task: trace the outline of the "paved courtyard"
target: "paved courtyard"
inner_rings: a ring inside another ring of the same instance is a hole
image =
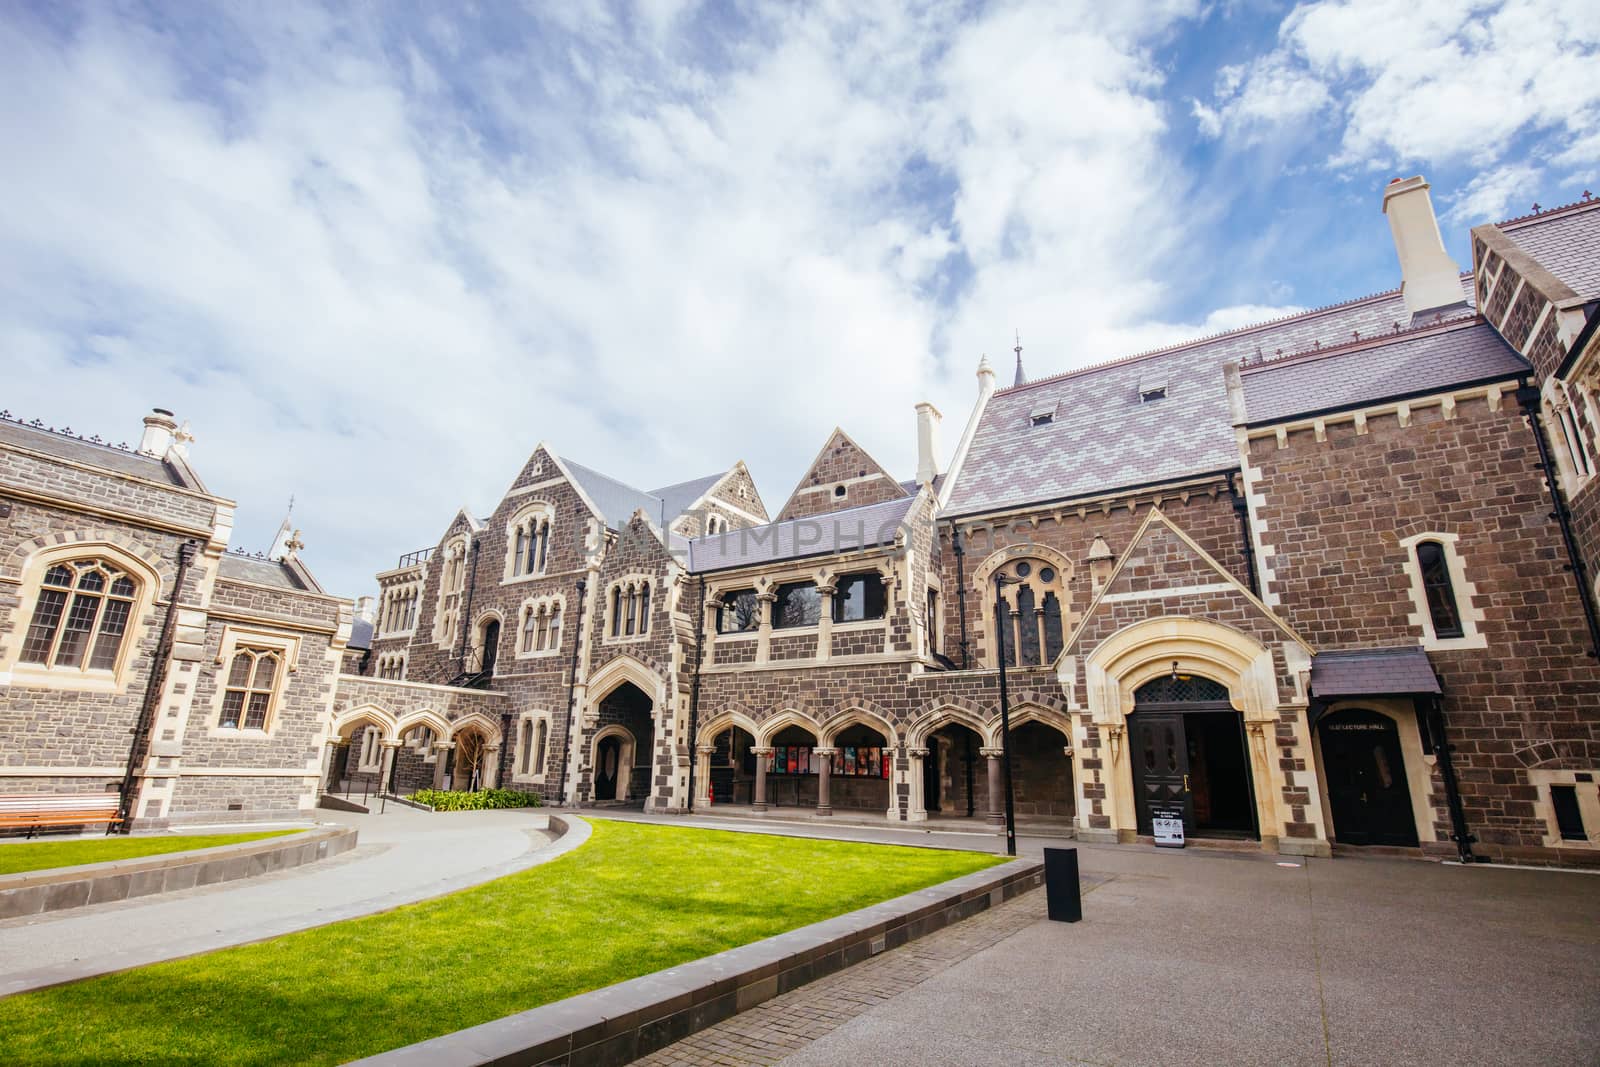
[[[1600,1061],[1600,876],[1562,872],[1455,867],[1407,860],[1358,859],[1291,861],[1251,854],[1082,846],[1079,861],[1092,881],[1081,924],[1048,923],[1042,890],[779,998],[652,1055],[645,1064],[948,1065],[981,1063],[1134,1064],[1593,1064]]]

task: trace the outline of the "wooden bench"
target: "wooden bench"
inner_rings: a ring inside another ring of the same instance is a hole
[[[0,829],[28,828],[30,838],[36,829],[102,823],[109,827],[121,821],[119,816],[120,796],[116,793],[91,794],[22,794],[0,795]]]

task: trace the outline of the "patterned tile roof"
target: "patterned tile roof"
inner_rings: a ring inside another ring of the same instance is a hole
[[[946,508],[946,514],[961,515],[1088,495],[1236,468],[1238,462],[1221,366],[1228,361],[1253,361],[1390,332],[1411,320],[1399,290],[1395,290],[999,391],[990,399]],[[1165,398],[1141,401],[1141,380],[1154,384],[1158,379],[1166,384]],[[1032,426],[1032,415],[1048,411],[1053,415],[1049,425]],[[1463,279],[1464,298],[1471,299],[1471,275]]]
[[[1483,320],[1473,315],[1442,327],[1433,326],[1378,341],[1245,367],[1241,375],[1248,421],[1252,426],[1279,421],[1295,416],[1346,408],[1385,399],[1414,395],[1445,387],[1510,377],[1530,372],[1530,365]]]
[[[892,543],[916,498],[912,496],[861,507],[757,526],[691,539],[688,543],[688,567],[691,572],[704,572],[821,555],[833,555]]]
[[[1584,299],[1600,298],[1600,197],[1565,207],[1498,224],[1498,228],[1543,266]]]
[[[1311,692],[1315,698],[1326,699],[1343,696],[1380,695],[1437,694],[1442,691],[1425,651],[1419,647],[1412,647],[1345,650],[1320,652],[1312,659]]]
[[[168,485],[181,486],[185,484],[177,472],[162,460],[150,454],[122,450],[115,447],[96,443],[44,429],[0,419],[0,443],[8,443],[70,461],[138,477]]]

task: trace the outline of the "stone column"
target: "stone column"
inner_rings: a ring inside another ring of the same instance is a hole
[[[987,773],[989,806],[988,821],[990,825],[1004,826],[1004,813],[1002,748],[980,748],[980,754],[987,758]]]
[[[834,586],[818,584],[818,590],[820,603],[816,657],[819,662],[825,662],[831,658],[831,634],[833,607],[833,598],[836,591]]]
[[[758,747],[751,750],[756,758],[756,776],[754,789],[753,808],[755,812],[762,813],[768,811],[767,796],[767,775],[768,759],[773,755],[773,747]]]
[[[816,812],[817,816],[831,816],[833,813],[831,805],[831,776],[832,758],[837,750],[833,748],[813,748],[813,759],[819,759],[818,770],[818,801]]]
[[[776,600],[776,592],[762,592],[757,595],[759,617],[756,662],[763,665],[769,660],[772,631],[772,608]]]
[[[706,638],[702,643],[702,657],[701,668],[712,666],[715,661],[714,653],[715,647],[715,640],[718,633],[717,621],[719,611],[722,605],[720,598],[711,598],[705,603],[703,625]]]
[[[321,764],[319,783],[319,793],[325,793],[331,791],[332,782],[331,775],[336,755],[340,751],[341,739],[337,736],[326,739]]]
[[[393,788],[394,769],[397,758],[397,753],[401,743],[397,740],[385,740],[381,742],[383,753],[380,763],[380,769],[377,792],[381,794],[384,790]]]
[[[910,765],[909,778],[909,793],[910,807],[907,817],[908,821],[926,821],[928,817],[924,792],[925,788],[924,761],[929,753],[929,748],[908,748],[907,753]]]
[[[481,780],[483,789],[493,789],[498,787],[500,762],[499,758],[501,749],[498,744],[485,745],[484,753],[482,758],[483,762]]]
[[[453,755],[454,742],[439,742],[434,745],[436,758],[433,784],[436,789],[443,789],[445,784],[445,778],[449,770],[450,761]]]
[[[696,810],[710,807],[714,802],[711,793],[710,770],[711,758],[715,751],[715,745],[702,745],[696,747],[696,784],[693,804]],[[725,802],[732,798],[725,798]]]

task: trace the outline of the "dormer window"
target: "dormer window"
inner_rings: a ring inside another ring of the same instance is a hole
[[[1034,427],[1046,426],[1052,424],[1054,420],[1055,410],[1054,406],[1045,408],[1036,409],[1030,413],[1030,425]]]
[[[1147,374],[1142,376],[1138,384],[1138,390],[1141,403],[1147,403],[1163,399],[1167,396],[1168,384],[1167,376],[1164,372]]]

